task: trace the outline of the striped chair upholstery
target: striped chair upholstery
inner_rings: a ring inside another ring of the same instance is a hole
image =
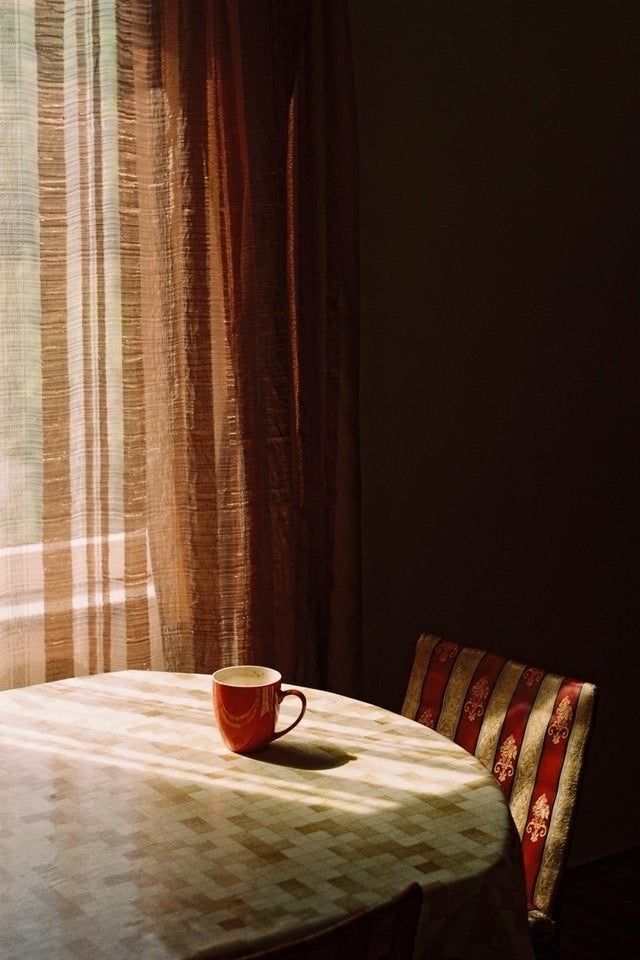
[[[595,697],[595,686],[513,661],[487,651],[459,645],[432,635],[424,635],[419,638],[402,714],[429,726],[474,754],[493,774],[506,797],[521,839],[532,936],[544,936],[552,929],[551,916],[566,855],[583,759],[592,721]]]

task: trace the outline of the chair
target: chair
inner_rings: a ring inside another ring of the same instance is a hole
[[[432,635],[420,636],[402,711],[403,715],[432,728],[466,748],[493,774],[505,795],[521,839],[528,904],[530,933],[535,942],[551,938],[554,928],[552,918],[560,879],[566,859],[584,755],[592,724],[596,690],[593,685],[525,665],[487,651],[461,645]]]
[[[412,883],[405,891],[386,903],[364,911],[309,936],[257,953],[246,955],[242,960],[411,960],[422,902],[422,891],[418,883]],[[206,952],[198,955],[197,960],[206,960]]]

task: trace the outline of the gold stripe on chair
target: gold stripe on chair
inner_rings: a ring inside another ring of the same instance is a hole
[[[585,683],[580,692],[574,724],[570,735],[550,822],[542,861],[536,882],[533,899],[536,907],[548,915],[551,910],[555,886],[563,865],[562,860],[568,837],[572,814],[574,810],[585,745],[591,725],[595,691],[592,684]]]
[[[546,675],[541,684],[526,729],[516,769],[510,803],[511,812],[520,837],[522,837],[535,783],[536,773],[543,747],[545,731],[550,721],[556,696],[563,679],[556,675]]]
[[[475,752],[477,758],[488,770],[492,769],[499,738],[509,705],[519,681],[525,669],[525,665],[514,661],[508,661],[503,668],[497,680],[485,711],[485,718],[480,731]]]
[[[455,663],[444,694],[442,709],[436,729],[440,733],[450,739],[454,739],[460,716],[466,698],[465,695],[474,674],[476,668],[486,651],[469,648],[464,648],[460,653]]]
[[[418,641],[412,669],[402,710],[402,715],[411,719],[415,719],[420,703],[423,685],[434,648],[441,638],[430,634],[422,634]]]

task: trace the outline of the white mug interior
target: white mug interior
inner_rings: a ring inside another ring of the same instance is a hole
[[[251,665],[238,665],[219,669],[213,675],[213,679],[217,684],[239,687],[263,687],[281,681],[281,675],[277,670],[266,667]]]

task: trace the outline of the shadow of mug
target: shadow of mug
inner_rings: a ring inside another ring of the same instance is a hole
[[[324,770],[336,768],[356,759],[356,757],[332,745],[312,744],[274,743],[267,746],[256,759],[262,762],[278,766],[306,770]]]

